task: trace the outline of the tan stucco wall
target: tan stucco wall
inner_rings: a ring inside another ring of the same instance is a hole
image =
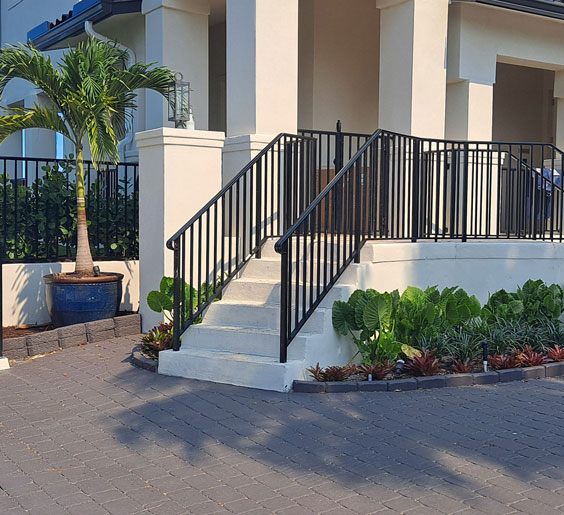
[[[380,16],[373,0],[356,0],[352,3],[339,0],[300,0],[299,50],[299,77],[298,124],[300,128],[334,130],[337,119],[342,119],[343,130],[371,133],[378,127],[379,56],[379,36]]]

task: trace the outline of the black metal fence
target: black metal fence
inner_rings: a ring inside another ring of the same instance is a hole
[[[6,262],[21,262],[50,261],[74,258],[76,245],[76,203],[74,173],[75,161],[16,157],[0,157],[0,252]],[[95,259],[130,259],[138,257],[138,163],[102,164],[97,171],[90,161],[85,164],[87,214],[92,252]]]
[[[563,237],[564,203],[562,192],[562,153],[552,145],[532,143],[463,142],[417,138],[379,130],[368,140],[277,242],[275,248],[281,255],[280,361],[286,361],[288,346],[330,289],[352,261],[359,262],[361,249],[367,240],[412,240],[527,239],[537,239],[561,242]]]

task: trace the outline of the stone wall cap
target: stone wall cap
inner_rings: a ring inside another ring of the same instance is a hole
[[[164,127],[148,130],[136,133],[136,142],[139,149],[146,147],[162,145],[195,146],[201,146],[219,148],[223,148],[225,137],[223,132],[214,131],[192,130],[178,128]]]

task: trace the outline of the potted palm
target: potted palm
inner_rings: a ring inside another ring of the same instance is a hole
[[[115,45],[91,38],[66,52],[56,67],[49,58],[30,45],[9,46],[0,50],[0,98],[7,83],[13,79],[23,79],[35,85],[50,100],[47,106],[35,104],[33,108],[4,108],[4,114],[0,116],[0,143],[13,133],[26,129],[38,128],[52,130],[62,134],[74,144],[76,157],[75,180],[77,215],[77,241],[75,271],[71,273],[45,275],[47,304],[54,326],[61,326],[115,316],[121,297],[122,274],[108,272],[100,274],[94,266],[88,235],[85,195],[84,144],[89,144],[94,167],[98,169],[100,164],[108,161],[116,164],[119,160],[118,142],[124,137],[129,114],[136,106],[136,90],[149,88],[166,96],[169,83],[174,80],[173,73],[166,68],[143,63],[127,64],[127,54]]]

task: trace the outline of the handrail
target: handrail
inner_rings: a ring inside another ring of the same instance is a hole
[[[233,185],[251,169],[261,159],[285,136],[290,136],[290,134],[280,133],[262,150],[232,179],[206,204],[195,214],[175,233],[167,240],[166,245],[170,250],[173,250],[172,243],[176,239],[192,225],[216,202],[231,189]]]
[[[319,194],[315,199],[296,221],[275,244],[275,249],[277,253],[282,253],[282,247],[285,243],[297,229],[330,192],[343,176],[353,165],[356,161],[383,131],[379,128],[345,166],[340,171]]]
[[[173,305],[173,350],[180,350],[180,335],[192,324],[197,322],[212,302],[220,297],[224,288],[253,256],[261,258],[261,248],[267,238],[279,236],[294,221],[317,194],[315,175],[315,138],[282,133],[273,140],[167,241],[166,246],[174,252]]]
[[[275,244],[275,249],[281,256],[280,362],[286,362],[289,344],[352,261],[359,262],[362,247],[368,239],[411,240],[466,239],[516,238],[564,240],[564,190],[554,182],[554,172],[549,178],[543,174],[545,160],[557,161],[563,154],[552,144],[447,140],[420,138],[378,129],[339,171]],[[522,160],[526,154],[532,163]],[[508,157],[509,166],[503,166]],[[541,170],[535,169],[539,161]]]

